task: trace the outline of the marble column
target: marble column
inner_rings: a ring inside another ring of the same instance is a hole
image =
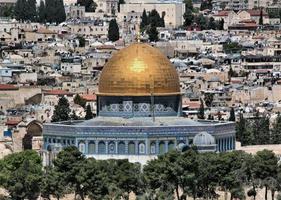
[[[105,141],[106,149],[105,154],[106,154],[110,153],[108,151],[108,141]]]
[[[168,141],[165,141],[165,153],[168,152]]]
[[[87,140],[85,140],[85,154],[88,155],[88,147],[89,141]]]
[[[128,154],[128,143],[130,142],[126,141],[125,142],[125,154]]]
[[[136,141],[135,142],[135,154],[138,155],[139,155],[138,148],[138,143],[140,142]]]

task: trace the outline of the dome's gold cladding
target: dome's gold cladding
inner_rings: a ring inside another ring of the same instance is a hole
[[[177,72],[170,62],[167,57],[162,54],[159,50],[147,44],[141,43],[135,43],[125,48],[114,54],[110,60],[108,61],[103,70],[100,78],[99,87],[99,94],[102,95],[127,96],[145,96],[153,94],[156,95],[171,95],[180,93],[180,89],[179,78]]]

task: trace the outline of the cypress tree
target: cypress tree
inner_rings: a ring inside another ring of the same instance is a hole
[[[198,119],[205,119],[204,112],[204,104],[202,99],[200,99],[200,106],[198,116],[197,114]]]
[[[70,119],[70,116],[69,115],[71,111],[69,107],[69,103],[67,99],[65,97],[61,97],[58,102],[58,103],[55,107],[55,108],[52,118],[52,122],[66,121]]]
[[[158,33],[156,26],[151,25],[147,32],[148,32],[149,38],[150,41],[153,42],[157,42],[159,40]]]
[[[235,123],[235,112],[233,106],[230,111],[230,114],[229,121],[234,121]]]
[[[64,3],[63,0],[56,0],[57,6],[57,14],[54,16],[57,16],[55,22],[58,23],[64,22],[66,19],[66,15],[64,7]]]
[[[148,17],[145,9],[144,8],[142,15],[142,20],[140,24],[140,28],[143,29],[148,25]]]
[[[50,23],[54,22],[54,16],[56,15],[55,10],[55,0],[45,0],[45,7],[46,17],[46,21]]]
[[[63,0],[46,0],[45,4],[46,10],[45,8],[46,17],[46,21],[52,23],[60,23],[64,21],[65,21],[66,17]]]
[[[46,20],[46,9],[45,11],[46,7],[45,9],[45,4],[43,0],[41,0],[40,3],[38,10],[38,19],[40,23],[44,23]]]
[[[15,5],[14,14],[16,19],[19,20],[25,20],[25,15],[24,11],[25,9],[25,5],[26,1],[24,0],[17,0],[16,4]]]
[[[260,12],[259,23],[259,25],[263,25],[263,10],[261,8]]]
[[[26,19],[31,21],[32,22],[38,21],[37,20],[37,15],[36,4],[36,0],[27,0],[26,3],[26,8],[25,12],[27,16],[26,15]]]
[[[194,20],[194,16],[192,12],[193,11],[189,9],[188,8],[184,14],[184,16],[183,16],[185,21],[184,22],[184,26],[187,26],[185,27],[192,25],[192,24]]]
[[[160,28],[161,27],[165,27],[165,18],[164,20],[166,13],[164,12],[162,12],[162,15],[160,20],[161,24]]]
[[[86,107],[86,111],[85,120],[88,120],[93,118],[93,114],[91,108],[92,107],[88,104]]]
[[[117,41],[118,39],[119,41],[119,28],[117,23],[115,19],[112,19],[109,24],[108,35],[108,39],[113,42]]]

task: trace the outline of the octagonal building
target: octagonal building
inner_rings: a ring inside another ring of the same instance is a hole
[[[182,110],[179,78],[176,70],[167,58],[157,49],[147,44],[141,43],[136,43],[124,48],[114,54],[104,67],[99,80],[99,90],[97,94],[97,117],[93,119],[84,121],[71,121],[55,123],[46,123],[43,128],[44,148],[46,152],[57,151],[68,145],[74,145],[78,147],[80,151],[88,157],[94,157],[97,159],[110,159],[108,158],[122,159],[126,158],[130,161],[144,163],[160,154],[165,153],[173,149],[194,145],[193,139],[197,134],[197,138],[208,136],[208,140],[203,139],[201,144],[197,139],[196,145],[200,151],[227,151],[235,149],[235,126],[233,122],[205,121],[207,120],[195,121],[182,117]]]

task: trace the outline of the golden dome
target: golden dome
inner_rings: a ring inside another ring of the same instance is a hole
[[[176,70],[167,57],[162,54],[159,50],[147,44],[141,43],[135,43],[125,48],[114,54],[110,60],[105,65],[100,76],[99,87],[99,95],[114,96],[150,96],[152,92],[154,95],[171,95],[180,94],[180,89],[179,78]]]

